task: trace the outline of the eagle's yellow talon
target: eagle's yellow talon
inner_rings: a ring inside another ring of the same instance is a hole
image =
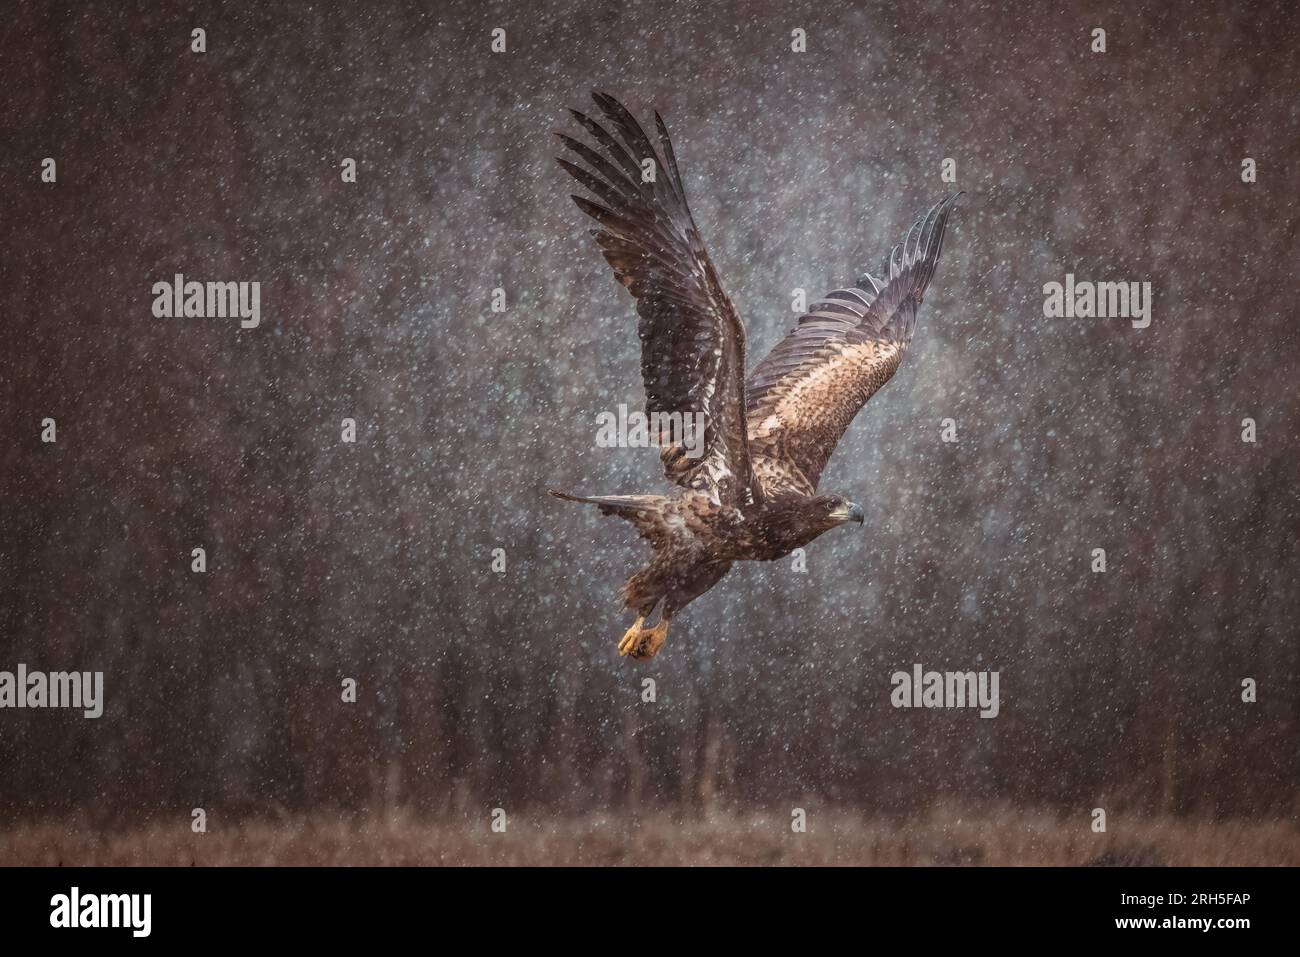
[[[636,622],[624,635],[618,646],[619,656],[629,656],[639,660],[645,660],[654,657],[665,643],[668,630],[668,620],[662,620],[652,628],[643,627],[644,616],[639,616]]]
[[[627,631],[619,643],[618,650],[620,656],[627,656],[633,649],[637,641],[643,632],[642,625],[644,621],[644,616],[638,616],[637,620]]]
[[[655,656],[665,643],[668,631],[668,621],[665,619],[660,621],[656,626],[644,632],[644,639],[635,656],[640,659],[649,659]]]

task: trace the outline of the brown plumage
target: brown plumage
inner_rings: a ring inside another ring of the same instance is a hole
[[[618,646],[621,654],[648,659],[662,647],[672,615],[721,580],[734,561],[779,559],[841,523],[864,520],[863,510],[838,495],[816,493],[820,478],[833,449],[862,405],[894,374],[912,337],[917,309],[936,266],[949,214],[959,193],[933,207],[890,252],[877,277],[865,274],[855,286],[831,292],[811,309],[745,380],[745,334],[742,320],[723,291],[688,208],[676,159],[663,121],[656,112],[657,148],[631,114],[610,95],[592,94],[607,126],[576,110],[571,113],[596,144],[594,148],[563,134],[556,134],[586,167],[561,157],[558,163],[596,198],[572,197],[600,226],[592,233],[617,278],[636,299],[647,413],[693,413],[703,416],[703,443],[697,458],[660,436],[665,477],[682,488],[673,495],[580,496],[551,491],[558,498],[597,505],[602,513],[627,519],[654,548],[653,560],[624,584],[619,597],[639,616]],[[643,182],[642,163],[653,159],[654,181]],[[661,617],[653,627],[644,622],[657,611]]]

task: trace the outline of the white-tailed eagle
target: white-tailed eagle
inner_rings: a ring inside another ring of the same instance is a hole
[[[573,196],[580,209],[600,225],[592,233],[616,276],[636,300],[647,414],[691,413],[703,428],[689,455],[680,435],[656,434],[666,477],[681,488],[674,494],[582,496],[551,490],[558,498],[597,505],[602,512],[628,520],[653,547],[653,560],[625,582],[619,596],[638,617],[618,646],[619,653],[641,659],[653,657],[663,645],[671,617],[722,579],[734,561],[779,559],[840,524],[865,521],[863,509],[839,494],[818,494],[817,487],[829,457],[858,410],[895,373],[912,338],[917,310],[937,264],[948,218],[958,193],[939,203],[915,223],[884,260],[878,275],[864,274],[854,286],[829,292],[746,377],[745,330],[739,315],[724,292],[689,211],[676,159],[663,121],[656,112],[657,146],[622,105],[607,94],[592,94],[605,125],[580,112],[570,111],[595,145],[557,134],[579,163],[560,157],[559,162],[592,196]]]

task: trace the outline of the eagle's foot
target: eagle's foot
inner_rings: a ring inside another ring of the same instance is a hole
[[[638,616],[636,621],[625,633],[619,643],[618,648],[619,656],[626,656],[630,651],[636,641],[640,636],[643,630],[642,625],[644,621],[644,616]]]
[[[658,624],[651,628],[644,627],[645,616],[638,616],[637,620],[625,634],[618,646],[619,656],[628,656],[638,660],[647,660],[654,657],[662,647],[666,640],[668,629],[668,619],[662,619]]]

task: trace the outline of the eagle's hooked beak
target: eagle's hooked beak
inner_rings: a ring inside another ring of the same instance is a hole
[[[865,516],[864,509],[860,505],[852,503],[847,503],[842,507],[831,512],[831,517],[843,522],[854,521],[860,524],[864,524]]]

